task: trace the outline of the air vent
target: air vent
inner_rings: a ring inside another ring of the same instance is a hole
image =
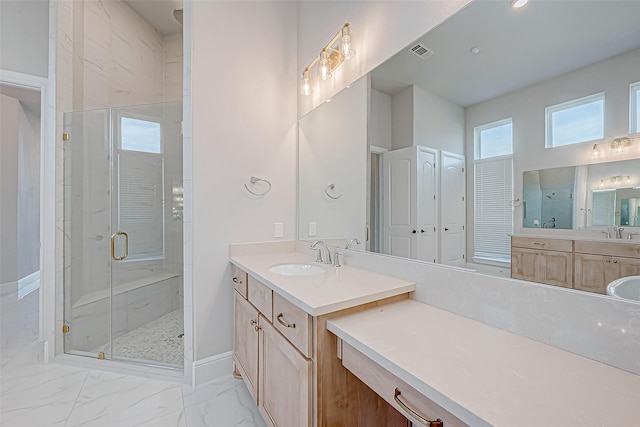
[[[409,51],[416,55],[417,56],[424,59],[434,54],[434,51],[430,49],[424,45],[420,43],[417,43],[417,44],[409,48]]]

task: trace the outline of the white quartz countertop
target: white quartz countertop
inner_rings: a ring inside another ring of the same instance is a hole
[[[276,253],[232,257],[230,261],[237,266],[256,278],[288,300],[313,316],[317,316],[397,295],[415,290],[415,284],[395,278],[378,274],[347,266],[337,267],[326,264],[315,263],[313,257],[304,254],[292,252]],[[326,272],[311,276],[286,276],[268,271],[270,266],[286,263],[307,263],[321,266]]]
[[[536,427],[635,426],[640,426],[640,376],[549,346],[413,300],[407,300],[337,318],[328,322],[328,329],[339,337],[441,406],[472,426]]]

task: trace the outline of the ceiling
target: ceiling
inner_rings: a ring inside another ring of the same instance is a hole
[[[571,71],[636,48],[640,47],[640,1],[549,1],[533,0],[523,9],[511,9],[509,0],[477,0],[418,40],[436,53],[426,58],[420,58],[404,49],[372,72],[372,87],[391,95],[412,84],[416,85],[466,107]],[[479,53],[471,53],[472,47],[478,47]]]
[[[177,22],[173,16],[173,11],[178,8],[182,8],[183,0],[124,0],[128,5],[142,17],[163,36],[182,32],[182,25]]]

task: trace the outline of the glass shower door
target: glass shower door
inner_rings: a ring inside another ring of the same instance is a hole
[[[182,366],[183,361],[182,334],[183,330],[182,167],[182,103],[168,103],[65,114],[65,132],[69,137],[64,143],[64,286],[65,352],[104,359],[131,361],[170,367]]]
[[[109,346],[111,335],[111,259],[108,255],[110,250],[111,220],[111,119],[109,110],[96,110],[65,114],[63,143],[64,161],[64,187],[63,194],[64,242],[64,352],[100,358],[110,358]]]

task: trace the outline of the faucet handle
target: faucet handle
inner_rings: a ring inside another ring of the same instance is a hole
[[[629,232],[628,235],[627,239],[630,240],[632,240],[632,236],[636,235],[639,233],[635,233]]]
[[[611,238],[611,234],[610,229],[607,229],[607,231],[602,231],[600,232],[606,235],[606,238]]]
[[[340,256],[343,254],[339,252],[338,251],[337,247],[334,254],[333,265],[335,267],[341,267],[340,260]]]

